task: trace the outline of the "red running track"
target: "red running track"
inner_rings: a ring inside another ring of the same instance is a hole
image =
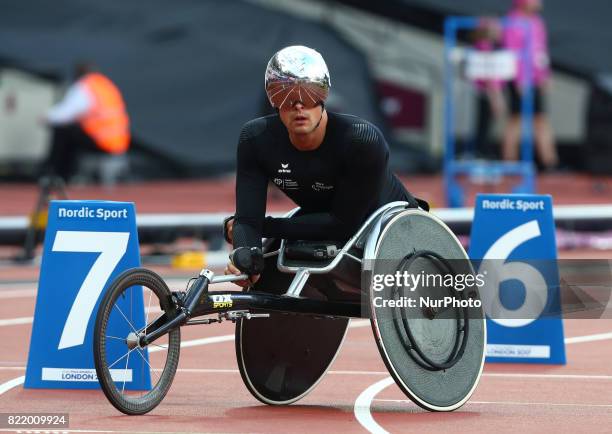
[[[100,391],[34,390],[16,386],[0,395],[0,412],[70,412],[70,431],[85,432],[158,433],[176,432],[271,433],[321,433],[366,432],[355,416],[355,403],[366,389],[388,377],[373,340],[368,323],[360,320],[349,331],[341,353],[322,382],[303,400],[287,407],[272,407],[261,404],[247,392],[238,373],[232,340],[182,349],[179,370],[170,392],[162,403],[148,415],[136,417],[122,415],[110,405]],[[565,321],[566,337],[602,335],[603,340],[567,344],[568,365],[564,366],[502,365],[487,365],[479,387],[467,405],[452,413],[428,413],[408,401],[395,385],[388,386],[375,395],[369,405],[369,412],[362,410],[359,415],[371,415],[370,429],[378,428],[393,433],[462,432],[610,432],[612,423],[612,319]],[[19,271],[4,269],[0,283],[0,385],[24,375],[32,323],[7,325],[5,320],[31,317],[34,309],[37,269]],[[183,341],[206,337],[233,335],[232,323],[197,327],[183,328]],[[160,273],[168,275],[169,271],[162,269]]]
[[[203,180],[151,182],[118,185],[112,188],[106,188],[98,186],[75,186],[68,188],[67,193],[70,199],[134,201],[138,213],[189,213],[212,212],[231,212],[234,208],[234,176],[229,176],[224,178]],[[554,205],[609,204],[612,196],[612,177],[600,177],[571,173],[552,175],[542,175],[537,178],[537,193],[554,195]],[[37,186],[33,184],[6,184],[0,185],[0,216],[27,215],[32,212],[38,196]],[[401,180],[412,193],[428,201],[435,207],[445,207],[443,181],[440,175],[430,176],[402,176]],[[270,189],[268,211],[281,211],[293,208],[292,202],[276,189]],[[473,204],[473,198],[476,190],[489,193],[510,191],[510,184],[499,185],[471,185],[466,192],[467,201],[466,206]]]

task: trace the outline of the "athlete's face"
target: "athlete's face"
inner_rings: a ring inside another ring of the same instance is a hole
[[[302,103],[298,101],[292,107],[279,109],[279,115],[281,120],[288,130],[290,134],[297,135],[302,135],[312,133],[321,118],[323,107],[319,105],[312,108],[306,108]]]

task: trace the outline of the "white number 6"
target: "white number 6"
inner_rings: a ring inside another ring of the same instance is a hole
[[[487,288],[481,292],[484,308],[491,320],[506,327],[521,327],[529,324],[539,317],[547,304],[548,294],[548,288],[545,280],[541,273],[532,265],[522,262],[505,262],[501,265],[499,260],[506,260],[513,250],[524,243],[541,235],[540,229],[537,220],[532,220],[508,232],[498,239],[487,251],[479,268],[478,272],[486,275]],[[522,281],[525,288],[525,299],[523,305],[515,310],[509,310],[501,304],[499,287],[500,283],[511,279]]]

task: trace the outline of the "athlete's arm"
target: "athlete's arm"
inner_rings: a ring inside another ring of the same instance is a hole
[[[252,131],[254,127],[252,123],[248,123],[242,129],[238,145],[237,154],[236,197],[236,212],[233,227],[233,248],[244,247],[261,247],[262,229],[265,214],[268,179],[260,166],[257,151],[257,143],[253,142]]]
[[[336,186],[331,212],[325,213],[308,214],[289,218],[266,218],[263,227],[263,236],[290,239],[317,240],[345,240],[349,238],[355,233],[379,199],[387,174],[388,148],[381,133],[371,125],[362,123],[354,125],[347,139],[349,143],[344,156],[344,166],[340,168],[342,175]]]

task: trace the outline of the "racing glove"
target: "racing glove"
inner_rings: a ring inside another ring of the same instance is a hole
[[[233,250],[230,254],[230,261],[241,271],[249,276],[261,274],[264,268],[264,257],[261,249],[256,247],[248,248],[250,247],[240,247]]]

